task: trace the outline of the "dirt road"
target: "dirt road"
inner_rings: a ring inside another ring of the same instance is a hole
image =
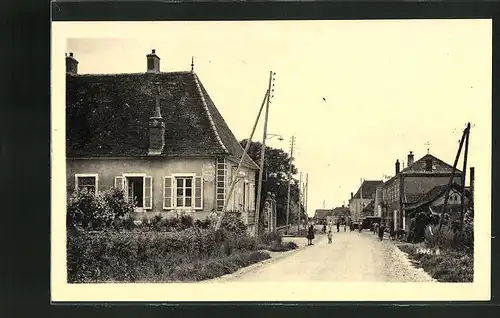
[[[278,282],[282,281],[291,282],[372,282],[426,282],[434,280],[422,270],[412,266],[406,255],[386,239],[380,242],[371,232],[341,232],[333,234],[333,243],[329,245],[325,235],[318,236],[313,246],[308,246],[278,258],[271,262],[247,271],[231,275],[227,280],[239,282],[248,282],[269,281]]]

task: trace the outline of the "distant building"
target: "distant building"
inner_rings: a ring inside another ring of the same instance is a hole
[[[144,60],[146,68],[144,72],[132,74],[77,74],[78,63],[71,52],[66,58],[67,73],[66,80],[66,158],[67,189],[70,193],[75,189],[85,187],[94,191],[115,186],[124,190],[126,199],[136,203],[136,210],[131,216],[135,219],[151,218],[159,214],[165,217],[187,214],[196,219],[205,219],[213,210],[221,211],[227,199],[229,185],[234,177],[237,182],[227,210],[240,212],[245,223],[250,227],[254,224],[256,171],[260,168],[246,154],[239,175],[235,176],[236,168],[243,153],[242,147],[231,131],[194,71],[176,72],[160,72],[160,59],[153,50]]]
[[[313,218],[315,223],[320,224],[326,222],[328,216],[333,216],[333,209],[316,209],[315,213]]]
[[[384,183],[382,193],[382,200],[377,202],[380,207],[383,216],[387,222],[394,222],[394,228],[408,230],[407,216],[405,214],[405,209],[419,202],[423,194],[427,193],[434,187],[448,183],[450,179],[453,167],[430,154],[427,154],[414,163],[414,154],[410,151],[408,155],[407,167],[400,172],[400,164],[398,159],[395,164],[395,175],[390,179]],[[461,178],[462,172],[459,170],[455,170],[455,175],[454,182],[461,185],[462,181]]]
[[[363,209],[369,206],[372,201],[375,200],[376,192],[377,187],[383,184],[383,180],[364,180],[355,195],[351,192],[351,197],[349,201],[349,208],[351,217],[354,222],[358,222],[366,215],[363,215]]]
[[[422,194],[416,203],[407,204],[405,208],[407,217],[411,218],[414,217],[417,212],[430,212],[433,214],[441,214],[443,209],[446,191],[448,187],[448,184],[444,184],[435,187],[426,193]],[[463,187],[457,183],[453,183],[450,189],[447,206],[448,207],[447,212],[456,217],[461,212],[462,194]],[[465,205],[468,206],[471,196],[470,190],[467,186],[465,189]]]

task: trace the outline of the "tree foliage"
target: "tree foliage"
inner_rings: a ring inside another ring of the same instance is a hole
[[[298,173],[297,169],[290,159],[290,155],[281,149],[278,149],[266,146],[264,161],[264,170],[261,197],[261,207],[260,211],[264,211],[263,210],[268,191],[275,195],[277,216],[277,224],[282,225],[286,223],[287,200],[288,190],[288,175],[291,163],[292,172],[292,176]],[[290,210],[289,221],[292,222],[297,219],[298,212],[299,190],[299,180],[292,177],[290,191]],[[262,143],[258,142],[251,142],[248,152],[248,154],[258,165],[260,163]],[[308,219],[302,204],[300,207],[302,220]],[[261,226],[264,224],[264,213],[260,213],[259,222]],[[240,142],[242,147],[245,148],[248,140],[246,139]],[[256,192],[258,188],[258,177],[255,186]]]

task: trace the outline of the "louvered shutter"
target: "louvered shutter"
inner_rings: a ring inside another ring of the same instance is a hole
[[[173,207],[173,178],[171,177],[164,177],[163,203],[164,209],[172,209]]]
[[[195,209],[202,209],[203,207],[203,180],[201,176],[197,176],[196,178],[195,176]]]
[[[116,176],[115,179],[114,187],[119,189],[121,190],[125,190],[124,182],[124,178],[121,176]],[[126,191],[124,191],[124,196],[126,199]]]
[[[145,177],[144,178],[144,196],[143,194],[144,200],[144,209],[152,209],[152,178],[151,176],[147,176]]]

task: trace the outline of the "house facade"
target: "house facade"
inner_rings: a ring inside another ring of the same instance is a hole
[[[430,154],[427,154],[414,163],[414,155],[411,151],[408,155],[408,166],[400,172],[400,164],[398,159],[395,164],[395,175],[384,183],[382,191],[382,199],[379,203],[382,214],[388,225],[394,221],[394,228],[408,230],[408,225],[406,211],[406,207],[418,202],[422,196],[436,186],[447,184],[451,177],[453,167],[441,160]],[[461,178],[462,172],[457,169],[455,172],[454,182],[461,185],[462,181]]]
[[[66,166],[68,192],[85,187],[96,192],[111,187],[123,188],[127,200],[135,202],[136,206],[133,216],[137,221],[160,214],[166,218],[188,213],[195,219],[204,219],[213,211],[221,211],[226,202],[231,180],[236,179],[236,185],[226,210],[240,212],[244,221],[251,229],[254,224],[256,171],[260,168],[246,154],[239,175],[234,175],[244,151],[211,99],[194,70],[183,72],[160,72],[160,59],[154,50],[145,57],[147,67],[145,73],[123,74],[77,74],[78,63],[72,53],[66,57],[67,72],[66,83]]]
[[[355,195],[351,192],[351,197],[349,201],[349,207],[351,218],[354,222],[360,222],[365,215],[363,215],[363,210],[370,205],[370,204],[375,198],[376,194],[376,190],[379,185],[383,184],[383,181],[379,180],[363,180],[363,181]]]

